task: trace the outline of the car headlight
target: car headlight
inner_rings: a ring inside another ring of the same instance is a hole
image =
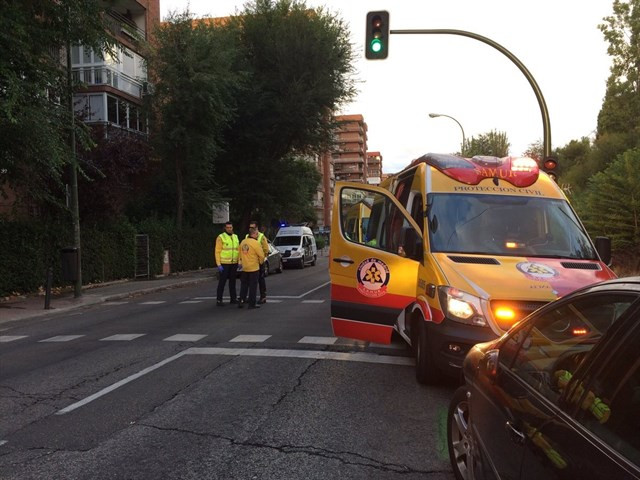
[[[440,286],[438,290],[440,304],[443,310],[445,317],[458,322],[482,327],[487,326],[487,321],[483,312],[482,303],[481,299],[473,295],[461,291],[455,288],[446,286]]]
[[[292,251],[291,253],[291,257],[299,257],[301,256],[301,252],[299,251]]]

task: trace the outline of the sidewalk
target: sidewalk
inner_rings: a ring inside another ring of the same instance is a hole
[[[44,310],[45,298],[44,294],[35,294],[12,298],[8,301],[0,301],[0,324],[67,311],[85,306],[122,299],[132,296],[146,294],[168,289],[196,284],[214,280],[216,273],[216,269],[204,269],[196,271],[175,274],[150,280],[125,280],[83,287],[83,295],[79,298],[74,298],[73,291],[65,292],[59,295],[51,295],[50,310]]]

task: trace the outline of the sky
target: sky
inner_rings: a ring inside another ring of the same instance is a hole
[[[572,140],[587,136],[593,138],[611,64],[602,32],[597,27],[604,17],[612,14],[612,0],[397,0],[384,2],[377,0],[306,0],[308,6],[323,7],[343,19],[348,26],[356,54],[356,79],[359,92],[353,102],[339,107],[340,114],[362,114],[368,126],[368,150],[382,152],[384,173],[397,172],[424,153],[451,153],[460,151],[463,130],[467,139],[496,130],[507,134],[511,155],[520,155],[533,143],[543,140],[543,122],[540,108],[532,87],[514,63],[499,51],[477,40],[453,35],[390,35],[387,60],[366,60],[363,54],[367,11],[388,10],[391,30],[414,29],[452,29],[468,31],[491,39],[513,54],[533,76],[545,100],[550,119],[551,148],[562,147]],[[245,2],[233,0],[159,0],[163,20],[169,12],[189,10],[198,17],[231,15],[241,10]],[[429,112],[453,116],[461,125],[447,117],[429,118]]]

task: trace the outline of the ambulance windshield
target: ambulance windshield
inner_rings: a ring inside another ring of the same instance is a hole
[[[429,237],[432,252],[487,254],[492,255],[519,256],[580,259],[594,260],[598,258],[590,240],[567,202],[563,200],[538,197],[464,194],[443,194],[429,194],[428,205]]]
[[[300,246],[301,240],[301,236],[297,236],[293,235],[294,236],[276,236],[273,243],[277,246]]]

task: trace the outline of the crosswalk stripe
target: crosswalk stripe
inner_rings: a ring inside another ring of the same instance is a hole
[[[187,301],[178,302],[181,304],[195,304],[202,303],[202,301],[200,300],[185,300]]]
[[[312,344],[333,345],[337,341],[337,337],[323,337],[309,336],[305,336],[296,343]]]
[[[118,335],[113,335],[109,337],[102,338],[100,341],[130,341],[145,335],[147,334],[116,334]]]
[[[267,339],[271,337],[271,335],[239,335],[229,341],[231,342],[243,342],[258,343],[266,341]]]
[[[194,297],[194,300],[214,300],[217,298],[213,296],[204,296],[202,297]]]
[[[194,334],[177,334],[170,337],[165,338],[163,341],[175,341],[194,342],[198,341],[207,336],[208,335]]]
[[[84,336],[86,335],[61,335],[59,336],[55,336],[47,339],[41,340],[40,339],[39,343],[50,342],[65,342],[73,340]]]
[[[324,300],[304,300],[300,303],[315,304],[323,303],[326,301]]]
[[[113,305],[124,305],[130,303],[127,301],[109,301],[105,302],[105,304],[110,306]]]
[[[142,302],[139,304],[144,305],[156,305],[166,303],[166,301],[148,301],[146,302]]]
[[[27,338],[27,335],[16,335],[12,336],[10,335],[6,335],[4,336],[0,336],[0,341],[1,343],[5,343],[18,340],[20,339]]]

